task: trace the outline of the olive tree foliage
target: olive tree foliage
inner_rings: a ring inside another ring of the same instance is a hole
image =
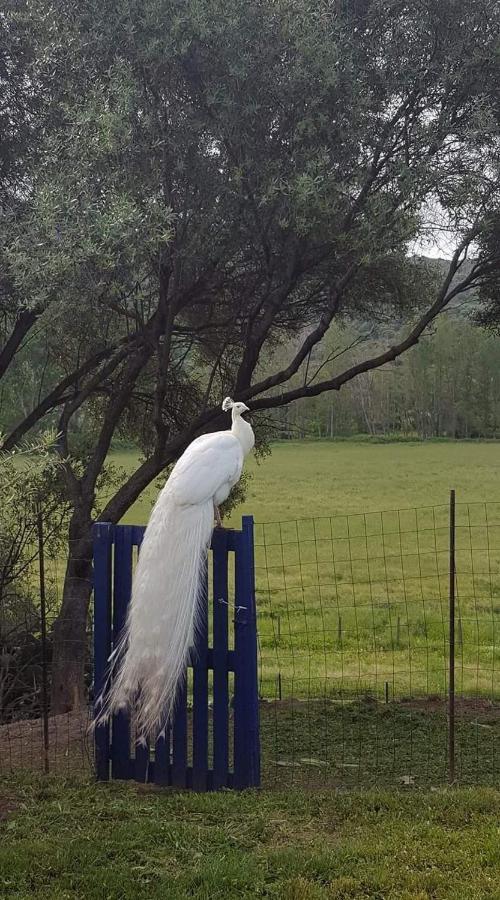
[[[490,265],[485,267],[478,284],[480,304],[473,317],[476,323],[484,326],[496,334],[500,334],[500,292],[498,280],[498,271],[494,261],[498,259],[500,244],[500,211],[490,219],[489,228],[484,230],[480,237],[481,253],[484,259],[490,260]]]
[[[40,310],[36,297],[26,302],[17,289],[14,275],[9,264],[8,252],[15,221],[19,222],[27,206],[29,190],[26,183],[28,155],[33,158],[36,144],[35,123],[38,113],[38,90],[30,88],[28,72],[33,63],[33,49],[21,17],[11,15],[6,11],[0,13],[0,339],[0,378],[4,376],[13,360],[23,340],[35,322]]]
[[[64,0],[30,0],[6,13],[13,29],[22,29],[30,51],[27,78],[33,95],[39,97],[37,147],[27,152],[24,182],[13,202],[2,254],[12,295],[22,299],[7,320],[12,336],[25,312],[47,352],[37,403],[14,424],[3,445],[10,449],[47,416],[55,423],[71,514],[68,569],[54,653],[53,706],[60,711],[82,700],[83,642],[90,586],[91,526],[96,507],[96,487],[113,438],[124,432],[143,448],[144,459],[98,509],[99,517],[116,523],[142,491],[200,432],[223,425],[219,401],[230,392],[259,412],[341,387],[360,373],[391,362],[417,342],[429,323],[459,294],[497,266],[497,249],[482,242],[497,207],[498,122],[495,114],[499,11],[484,0],[404,2],[400,0],[251,0],[102,0],[73,5]],[[321,371],[297,384],[293,378],[336,321],[392,319],[407,326],[399,340],[350,366],[321,378]],[[436,231],[435,219],[449,231],[450,265],[441,278],[408,250]],[[89,425],[85,445],[76,452],[82,418]],[[474,264],[461,268],[472,253]]]

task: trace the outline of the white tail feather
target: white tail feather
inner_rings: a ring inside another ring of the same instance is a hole
[[[156,736],[172,717],[178,688],[184,676],[188,653],[197,631],[200,593],[203,589],[205,564],[213,526],[213,500],[197,505],[177,506],[167,486],[160,495],[151,515],[143,540],[133,582],[132,595],[122,636],[110,659],[109,686],[97,701],[95,725],[101,724],[120,709],[132,706],[135,710],[137,733],[141,739]]]

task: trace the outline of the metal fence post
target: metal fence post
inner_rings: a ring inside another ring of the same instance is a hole
[[[43,722],[43,737],[44,753],[43,758],[45,775],[49,773],[49,732],[48,709],[47,652],[46,604],[45,575],[44,543],[43,526],[43,519],[41,510],[38,507],[37,516],[37,525],[38,547],[40,604],[41,622],[42,679],[41,684],[42,714]]]
[[[455,780],[455,602],[456,568],[455,548],[456,542],[456,519],[455,490],[451,490],[450,495],[449,518],[449,675],[448,698],[448,742],[449,780],[452,784]]]

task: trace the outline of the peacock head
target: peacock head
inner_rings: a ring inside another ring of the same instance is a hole
[[[249,407],[242,402],[237,402],[233,401],[230,397],[226,397],[222,404],[222,408],[224,412],[232,410],[234,415],[241,415],[245,412],[249,411]]]

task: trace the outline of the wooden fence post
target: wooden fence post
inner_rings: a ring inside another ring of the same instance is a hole
[[[244,516],[242,522],[242,530],[237,536],[236,551],[235,606],[235,688],[234,711],[234,786],[238,789],[260,785],[260,755],[256,613],[254,571],[253,516]]]

